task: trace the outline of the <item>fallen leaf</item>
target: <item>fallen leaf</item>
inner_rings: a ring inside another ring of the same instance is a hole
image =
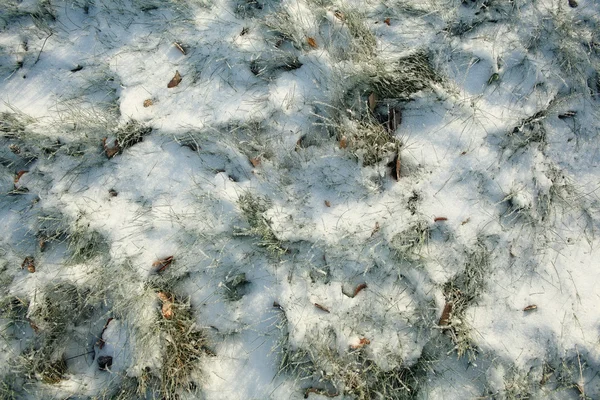
[[[99,356],[97,361],[98,363],[99,369],[104,371],[109,370],[112,365],[113,360],[113,356]]]
[[[27,170],[22,170],[17,172],[14,179],[14,183],[18,183],[19,179],[26,173],[30,171]]]
[[[522,310],[526,312],[529,311],[535,310],[537,309],[537,305],[529,305],[527,306]]]
[[[368,287],[366,283],[361,283],[363,284],[359,284],[355,289],[352,297],[356,297],[357,294]]]
[[[377,104],[377,98],[375,93],[374,92],[370,94],[368,98],[368,105],[371,112],[373,112],[374,111]]]
[[[330,313],[329,309],[328,309],[325,307],[317,303],[314,303],[314,306],[319,309],[327,313]]]
[[[168,82],[167,88],[173,88],[179,85],[182,80],[182,77],[178,71],[177,69],[174,76],[175,77],[173,77],[169,83]]]
[[[118,140],[115,139],[115,145],[111,147],[110,148],[107,144],[107,138],[104,138],[102,142],[105,153],[108,159],[113,157],[121,150],[119,145]]]
[[[113,319],[112,317],[110,318],[108,318],[108,319],[104,326],[100,335],[100,337],[96,343],[97,346],[101,349],[104,347],[105,343],[104,338],[103,340],[103,335],[108,327],[108,326]]]
[[[148,107],[152,106],[154,103],[152,99],[145,99],[143,103],[143,107],[147,108]]]
[[[453,303],[449,301],[445,304],[442,314],[438,323],[439,326],[448,326],[450,322],[450,318],[453,308]]]
[[[331,205],[330,201],[326,200],[325,199],[324,203],[326,207],[331,207]]]
[[[574,8],[578,7],[578,4],[576,0],[569,0],[568,3],[571,8]]]
[[[334,12],[334,16],[340,20],[342,20],[343,21],[345,17],[343,13],[341,11],[337,10]]]
[[[30,273],[34,273],[36,271],[35,267],[34,258],[30,256],[27,256],[23,261],[21,266],[22,270],[26,268]]]
[[[347,148],[347,140],[346,136],[342,136],[342,137],[339,142],[339,148],[343,149]]]
[[[162,316],[166,319],[171,319],[173,316],[173,296],[165,292],[160,291],[156,294],[162,302],[161,312]]]
[[[445,217],[435,217],[434,219],[434,223],[435,222],[447,221],[449,219]]]
[[[173,262],[174,258],[173,256],[170,256],[165,258],[157,260],[158,261],[153,262],[152,266],[158,269],[155,271],[158,273],[163,271],[164,270]]]
[[[261,163],[261,159],[260,157],[250,158],[250,163],[251,163],[253,167],[258,167]]]
[[[577,113],[576,111],[568,111],[562,114],[558,115],[558,118],[562,120],[569,118],[575,117]]]
[[[390,18],[386,18],[384,21],[385,24],[389,26],[391,25],[391,21]]]
[[[109,191],[108,191],[110,196],[113,197],[114,197],[118,196],[118,192],[117,191],[113,189],[109,189]]]
[[[397,128],[400,124],[402,120],[402,117],[401,110],[395,107],[391,107],[387,110],[389,110],[388,115],[388,120],[386,124],[386,128],[390,134],[396,133],[395,132]]]
[[[359,343],[355,345],[351,345],[350,347],[355,350],[363,347],[366,345],[370,344],[370,340],[366,338],[360,338],[359,341]]]
[[[186,55],[186,51],[181,44],[180,44],[176,42],[173,43],[176,48],[184,55]]]
[[[470,217],[461,222],[461,225],[465,225],[466,223],[470,222]]]
[[[311,37],[309,37],[307,38],[307,42],[312,48],[316,48],[318,47],[317,43],[315,39]]]
[[[82,70],[83,68],[84,67],[78,64],[77,66],[70,70],[70,72],[74,73]]]
[[[391,168],[391,176],[392,176],[394,180],[399,181],[401,176],[401,159],[398,151],[395,155],[392,161],[387,164],[388,167]]]

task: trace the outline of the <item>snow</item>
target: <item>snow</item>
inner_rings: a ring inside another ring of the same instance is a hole
[[[404,388],[385,396],[381,375],[408,370],[419,378],[415,398],[598,398],[600,394],[598,231],[600,214],[599,5],[583,0],[574,9],[562,0],[511,2],[410,1],[342,2],[302,1],[142,1],[136,0],[4,1],[0,22],[0,227],[0,279],[4,288],[1,297],[0,375],[17,398],[133,396],[127,382],[145,382],[150,388],[141,398],[175,396],[161,385],[167,345],[177,339],[166,329],[157,292],[169,293],[190,304],[192,326],[207,338],[203,356],[190,366],[189,384],[175,390],[183,399],[326,398],[335,388],[341,398],[397,398]],[[389,71],[410,80],[410,71],[394,71],[397,61],[423,49],[439,79],[405,96],[380,97],[370,111],[369,95]],[[365,166],[351,135],[367,125],[376,132],[390,105],[400,107],[401,123],[390,135],[401,142],[399,153],[382,151],[379,161]],[[77,307],[56,341],[50,321],[41,321],[38,310],[63,281],[88,295],[92,310],[82,314]],[[23,362],[30,350],[47,359],[63,357],[67,366],[58,383],[44,382],[43,373]],[[141,140],[109,157],[102,145],[116,146],[132,120],[152,128]],[[251,198],[265,207],[254,214],[241,204]],[[108,372],[97,368],[100,356],[114,357]],[[444,308],[453,303],[449,326],[440,326]],[[20,268],[26,256],[35,258],[36,272]],[[160,272],[156,262],[172,256],[175,261]],[[391,162],[398,153],[401,167],[396,181]],[[371,386],[361,393],[351,372]],[[176,87],[167,87],[177,70],[183,79]],[[247,281],[232,286],[232,278],[243,273]],[[302,368],[282,368],[291,359]]]

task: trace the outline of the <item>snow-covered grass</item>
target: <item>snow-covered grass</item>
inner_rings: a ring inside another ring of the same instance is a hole
[[[459,1],[349,0],[0,0],[0,302],[0,399],[80,398],[149,399],[449,399],[600,398],[599,230],[600,224],[600,5],[590,0]]]

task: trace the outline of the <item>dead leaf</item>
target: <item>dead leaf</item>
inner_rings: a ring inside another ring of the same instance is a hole
[[[327,313],[330,313],[329,309],[317,303],[314,303],[314,306],[319,309]]]
[[[261,158],[259,157],[254,157],[256,158],[252,158],[249,160],[253,167],[258,167],[261,163]]]
[[[179,85],[182,80],[182,77],[178,71],[177,69],[176,72],[174,76],[169,83],[168,82],[167,88],[173,88]]]
[[[390,134],[394,134],[397,128],[400,124],[402,120],[402,116],[401,111],[399,108],[393,107],[391,107],[387,110],[389,110],[388,115],[388,121],[387,121],[385,126],[388,131]]]
[[[27,256],[23,261],[21,266],[22,270],[26,268],[30,273],[34,273],[36,270],[34,260],[34,258],[30,256]]]
[[[434,223],[435,222],[447,221],[449,219],[446,217],[435,217],[434,219]]]
[[[535,310],[537,309],[537,305],[529,305],[527,306],[522,310],[526,312],[529,311]]]
[[[461,225],[465,225],[466,223],[470,222],[470,217],[461,222]]]
[[[442,314],[438,323],[438,325],[444,327],[444,326],[448,326],[450,322],[450,318],[453,308],[453,303],[449,301],[445,304]]]
[[[363,284],[359,284],[355,289],[352,297],[356,297],[357,294],[368,287],[366,283],[361,283]]]
[[[339,147],[340,149],[344,149],[347,148],[347,140],[346,136],[342,136],[339,142]]]
[[[331,207],[331,205],[330,201],[326,200],[325,199],[324,203],[326,207]]]
[[[398,151],[392,161],[387,164],[391,169],[391,176],[397,181],[399,181],[401,176],[401,159]]]
[[[19,179],[26,173],[30,171],[27,170],[22,170],[17,172],[14,179],[14,183],[18,183]]]
[[[152,106],[154,103],[152,99],[145,99],[143,103],[143,107],[147,108],[148,107]]]
[[[108,191],[110,196],[113,197],[114,197],[118,196],[118,192],[117,191],[113,189],[109,189],[109,191]]]
[[[386,18],[384,21],[385,24],[389,26],[391,25],[391,21],[390,18]]]
[[[173,43],[176,48],[184,55],[186,55],[186,52],[182,45],[176,42]]]
[[[334,12],[334,16],[340,20],[342,20],[343,21],[345,17],[343,13],[341,11],[337,10]]]
[[[165,292],[160,291],[156,294],[162,302],[161,312],[162,316],[166,319],[171,319],[173,316],[173,296]]]
[[[576,0],[569,0],[568,3],[571,8],[574,8],[578,7],[578,4]]]
[[[350,347],[355,350],[359,349],[365,346],[366,345],[370,344],[370,340],[366,338],[360,338],[359,341],[359,343],[355,345],[351,345]]]
[[[115,144],[112,148],[107,145],[107,138],[104,138],[102,142],[105,153],[107,157],[107,158],[111,158],[115,156],[121,149],[119,145],[118,140],[115,139]]]
[[[110,318],[108,318],[108,319],[104,326],[100,335],[100,337],[96,343],[97,346],[101,349],[104,347],[105,343],[104,338],[103,340],[103,335],[108,327],[108,326],[113,319],[112,317]]]
[[[152,266],[156,268],[157,268],[156,272],[159,273],[166,269],[173,261],[174,259],[173,255],[165,258],[157,260],[158,261],[153,262]]]
[[[373,112],[374,111],[377,104],[377,98],[375,93],[374,92],[370,94],[368,98],[368,105],[371,112]]]
[[[315,39],[311,37],[309,37],[307,38],[307,42],[312,48],[316,48],[318,47],[317,43]]]

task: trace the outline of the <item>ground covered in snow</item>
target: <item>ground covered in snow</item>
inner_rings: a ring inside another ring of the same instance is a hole
[[[368,0],[0,0],[0,399],[526,399],[600,399],[600,4],[592,0]]]

